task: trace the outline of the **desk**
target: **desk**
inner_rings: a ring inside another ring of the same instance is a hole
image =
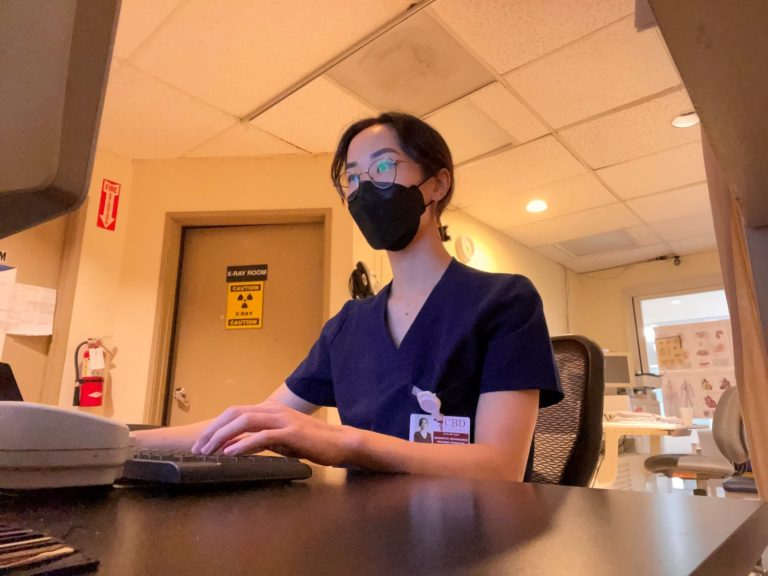
[[[176,493],[134,488],[117,488],[95,498],[89,493],[0,496],[0,521],[26,525],[61,537],[101,561],[100,574],[115,576],[288,574],[295,575],[507,574],[674,575],[696,573],[745,575],[768,543],[768,505],[755,501],[638,493],[543,485],[397,475],[345,475],[344,471],[320,469],[311,481],[238,490]]]
[[[693,429],[707,428],[703,426],[684,426],[668,424],[661,424],[642,422],[614,422],[603,422],[604,444],[604,457],[598,470],[594,484],[595,488],[609,488],[616,479],[618,466],[618,443],[621,436],[637,435],[650,437],[650,451],[648,456],[659,454],[661,450],[661,437],[666,436],[689,436]]]

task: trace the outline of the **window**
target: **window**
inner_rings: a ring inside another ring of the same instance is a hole
[[[655,340],[656,336],[656,328],[661,326],[682,325],[694,323],[721,320],[730,320],[724,290],[716,290],[648,297],[634,297],[634,304],[642,371],[656,374],[660,372]]]

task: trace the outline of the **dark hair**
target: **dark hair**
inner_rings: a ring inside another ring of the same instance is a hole
[[[422,423],[427,423],[428,425],[428,419],[425,417],[423,417],[419,419],[419,425],[420,427]]]
[[[419,118],[408,114],[396,112],[387,112],[379,116],[359,120],[348,127],[342,135],[333,158],[331,169],[331,180],[344,201],[345,196],[340,184],[341,176],[345,171],[348,148],[353,138],[364,130],[374,125],[385,124],[391,126],[395,133],[401,147],[407,156],[419,165],[424,175],[429,176],[436,174],[440,169],[446,169],[450,175],[450,186],[446,195],[436,203],[436,213],[439,218],[450,201],[454,190],[454,172],[451,152],[443,137],[431,126]]]

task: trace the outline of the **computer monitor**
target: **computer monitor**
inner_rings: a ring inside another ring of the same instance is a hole
[[[119,0],[4,0],[0,5],[0,84],[2,91],[0,104],[0,239],[75,209],[83,202],[87,195],[111,56],[111,52],[120,4]]]
[[[629,357],[627,353],[608,352],[604,352],[604,369],[605,385],[606,389],[625,388],[632,388],[633,384],[630,366]]]

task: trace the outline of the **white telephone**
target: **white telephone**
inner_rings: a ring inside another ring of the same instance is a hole
[[[51,406],[26,402],[0,401],[0,489],[31,489],[112,484],[121,474],[123,465],[133,454],[127,426],[98,416]]]

